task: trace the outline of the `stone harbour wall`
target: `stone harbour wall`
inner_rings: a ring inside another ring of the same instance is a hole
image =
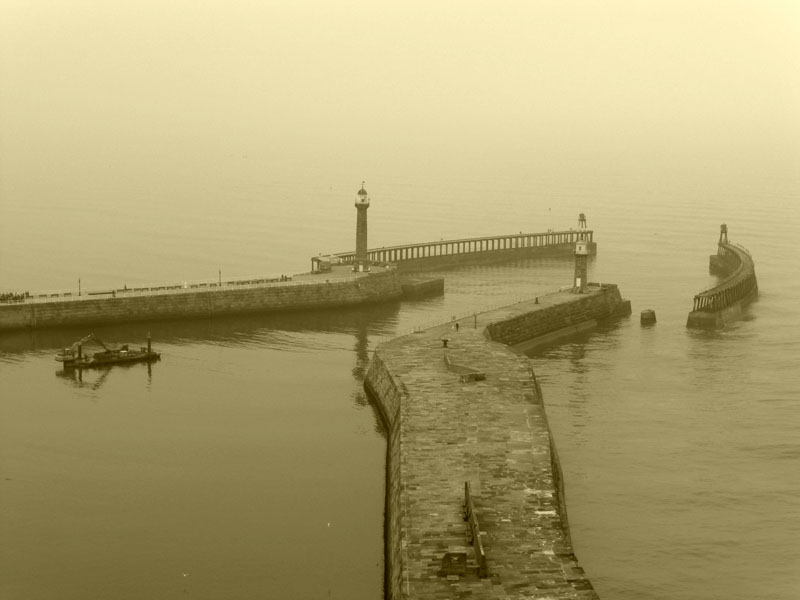
[[[398,299],[402,292],[396,270],[387,270],[365,276],[308,283],[283,283],[276,285],[238,289],[230,288],[199,290],[178,290],[149,295],[118,295],[114,297],[69,299],[0,305],[0,330],[26,329],[149,320],[193,318],[253,312],[268,312],[324,308]]]
[[[595,286],[582,295],[562,292],[472,316],[457,329],[452,322],[401,337],[377,346],[364,384],[387,429],[385,560],[386,597],[392,600],[478,598],[530,599],[559,598],[596,600],[597,595],[574,554],[569,533],[563,480],[540,389],[528,359],[508,346],[521,344],[527,335],[550,334],[580,325],[580,319],[596,322],[615,315],[630,313],[630,303],[622,299],[616,286]],[[465,481],[470,483],[489,575],[483,578],[462,509]],[[491,330],[503,343],[489,339]]]
[[[556,295],[545,296],[540,299],[540,304],[529,311],[489,324],[486,329],[489,338],[510,346],[523,347],[544,338],[551,340],[556,333],[570,334],[594,326],[599,321],[612,317],[631,314],[630,302],[622,299],[618,286],[611,284],[590,284],[589,293],[583,294],[575,294],[570,302],[550,301]]]
[[[400,427],[401,423],[400,409],[405,393],[399,377],[395,379],[377,354],[373,359],[365,385],[371,397],[381,399],[374,405],[378,407],[382,422],[387,430],[385,519],[384,529],[385,537],[384,555],[385,565],[385,587],[387,591],[387,598],[402,598],[403,535],[402,537],[400,490],[402,479],[402,460]]]

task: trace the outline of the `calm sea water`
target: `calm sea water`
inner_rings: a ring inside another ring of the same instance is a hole
[[[385,436],[361,386],[371,352],[380,341],[422,326],[571,283],[572,263],[550,258],[446,271],[445,297],[343,311],[97,327],[94,332],[107,342],[140,344],[150,331],[162,361],[73,377],[58,372],[53,353],[87,333],[84,329],[2,335],[0,339],[0,593],[3,599],[166,598],[377,598],[381,596]],[[669,172],[533,173],[523,180],[394,176],[366,183],[371,195],[370,246],[577,226],[577,213],[585,212],[600,249],[589,267],[592,281],[618,282],[635,315],[530,356],[543,390],[565,474],[569,515],[576,552],[602,599],[800,598],[800,376],[797,371],[800,318],[796,239],[800,182],[795,167],[769,171],[685,168]],[[4,184],[0,265],[1,291],[71,289],[172,282],[307,271],[313,254],[353,249],[356,182],[315,173],[279,179],[256,158],[226,157],[214,168],[188,173],[163,169],[104,184],[105,178],[18,179]],[[730,239],[752,250],[761,294],[744,319],[719,332],[689,332],[684,325],[694,294],[714,282],[707,269],[722,221],[729,225]],[[640,328],[637,314],[647,307],[656,310],[658,324]]]

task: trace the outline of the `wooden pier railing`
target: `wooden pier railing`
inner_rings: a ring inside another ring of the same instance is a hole
[[[753,261],[751,255],[746,249],[739,245],[726,242],[720,242],[717,255],[724,263],[733,265],[733,272],[719,285],[695,295],[693,311],[712,312],[719,311],[736,303],[750,296],[757,288],[757,283]]]

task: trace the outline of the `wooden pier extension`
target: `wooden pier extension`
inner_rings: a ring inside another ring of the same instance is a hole
[[[437,241],[388,247],[376,248],[368,250],[368,259],[371,264],[395,264],[400,271],[424,270],[450,267],[459,265],[501,261],[513,258],[521,258],[538,255],[557,254],[571,255],[580,233],[588,241],[589,254],[596,254],[596,244],[593,240],[593,231],[588,229],[576,230],[570,230],[535,233],[522,233],[494,236]],[[332,265],[339,264],[355,264],[355,252],[343,252],[326,256],[312,257],[312,271],[318,271],[323,261]]]
[[[710,256],[709,270],[723,276],[724,280],[716,286],[694,296],[693,310],[689,313],[686,327],[704,329],[722,329],[728,321],[741,318],[744,307],[757,297],[758,289],[754,263],[748,250],[737,244],[729,243],[727,236],[727,227],[724,223],[721,228],[717,254]]]

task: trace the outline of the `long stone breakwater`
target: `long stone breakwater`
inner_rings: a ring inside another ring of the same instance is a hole
[[[218,286],[214,285],[200,288],[165,287],[143,291],[132,290],[100,296],[89,294],[41,298],[35,297],[19,302],[0,304],[0,331],[167,319],[204,318],[233,314],[330,308],[397,299],[403,294],[402,283],[395,268],[376,268],[370,273],[353,273],[349,267],[340,267],[328,273],[296,275],[290,280]]]
[[[377,347],[364,384],[387,428],[385,536],[386,597],[392,600],[463,598],[552,599],[556,598],[597,599],[597,595],[574,554],[570,538],[560,466],[544,408],[542,393],[528,359],[514,349],[545,335],[551,340],[578,331],[582,325],[630,313],[631,307],[614,285],[589,285],[585,294],[558,292],[394,339]]]
[[[717,254],[709,256],[709,268],[712,273],[716,273],[724,277],[723,281],[712,288],[699,293],[694,298],[693,310],[689,313],[686,327],[704,329],[721,329],[730,321],[741,318],[745,307],[757,297],[758,287],[753,260],[748,250],[737,244],[730,243],[727,238],[727,226],[722,224]]]

